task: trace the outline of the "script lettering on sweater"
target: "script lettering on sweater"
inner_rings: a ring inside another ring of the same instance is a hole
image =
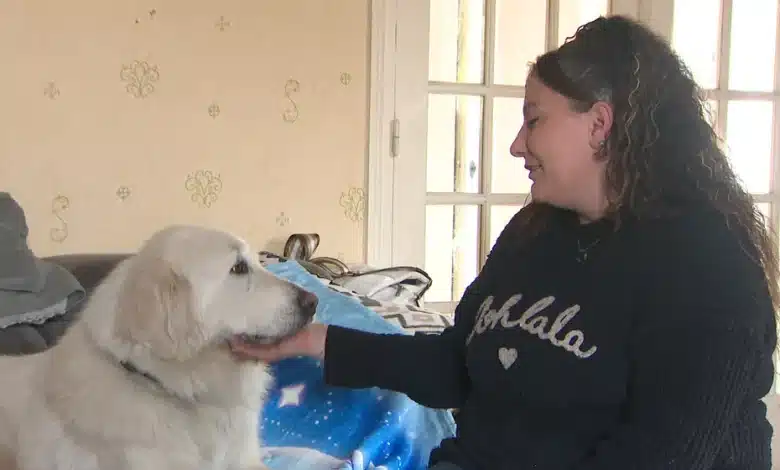
[[[510,318],[510,311],[522,298],[522,294],[516,294],[508,299],[499,309],[491,309],[494,298],[490,296],[485,299],[478,310],[474,326],[465,344],[469,344],[475,335],[479,335],[500,326],[505,329],[513,329],[518,328],[549,342],[554,346],[562,348],[580,358],[586,359],[592,356],[598,349],[595,345],[583,351],[582,346],[585,340],[584,332],[574,329],[563,334],[564,327],[580,312],[580,305],[573,305],[560,312],[550,325],[550,318],[540,314],[555,302],[555,297],[551,296],[540,299],[523,312],[519,318],[514,319]]]

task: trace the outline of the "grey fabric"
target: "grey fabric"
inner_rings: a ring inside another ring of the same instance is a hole
[[[48,347],[46,339],[35,327],[29,325],[19,324],[0,329],[0,355],[22,355],[31,354],[43,351]]]
[[[27,246],[28,228],[24,212],[17,202],[7,192],[0,192],[0,289],[27,292],[38,292],[43,289],[46,273],[40,270],[35,257]]]
[[[26,323],[38,324],[62,314],[84,300],[87,294],[76,278],[69,272],[56,264],[44,261],[36,257],[27,245],[28,228],[24,211],[13,197],[8,193],[0,192],[0,328]]]

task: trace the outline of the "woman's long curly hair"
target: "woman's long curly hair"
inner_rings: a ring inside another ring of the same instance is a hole
[[[778,279],[778,252],[775,242],[751,196],[742,186],[721,146],[721,140],[710,125],[703,95],[689,71],[666,41],[638,22],[622,16],[611,16],[599,18],[578,28],[574,36],[560,47],[539,57],[529,70],[547,86],[571,100],[573,109],[583,112],[588,110],[598,101],[608,102],[613,106],[614,122],[604,147],[607,187],[611,190],[608,213],[619,221],[624,215],[636,218],[660,216],[688,203],[704,203],[721,213],[729,224],[739,224],[751,245],[746,251],[757,254],[755,261],[762,266],[776,310],[780,299]],[[512,224],[526,237],[539,232],[556,210],[547,205],[530,202],[516,217]]]

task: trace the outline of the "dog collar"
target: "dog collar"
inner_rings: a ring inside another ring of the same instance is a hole
[[[128,361],[120,361],[120,365],[128,372],[132,374],[136,374],[141,376],[152,382],[156,385],[162,388],[165,388],[162,382],[154,375],[139,369],[132,363]]]
[[[105,349],[101,348],[91,335],[87,334],[88,341],[92,343],[94,347],[98,350],[105,359],[122,368],[129,375],[140,377],[153,385],[162,392],[172,397],[189,405],[193,405],[197,401],[196,397],[187,397],[167,387],[158,377],[153,374],[143,370],[138,367],[131,361],[126,359],[122,360],[117,357]]]
[[[165,386],[163,382],[156,376],[140,369],[130,361],[125,360],[119,361],[119,365],[127,372],[130,374],[139,376],[145,379],[167,394],[188,404],[194,404],[194,399],[189,397],[185,397]]]

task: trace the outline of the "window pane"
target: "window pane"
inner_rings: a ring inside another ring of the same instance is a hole
[[[747,1],[741,0],[732,2],[732,13],[729,74],[729,89],[744,91],[772,91],[774,87],[775,49],[776,40],[777,0],[755,0]]]
[[[466,288],[476,277],[478,269],[479,233],[479,207],[475,205],[427,205],[426,210],[426,240],[425,269],[433,279],[431,287],[425,294],[425,302],[443,302],[458,301]]]
[[[771,162],[773,111],[773,105],[771,101],[748,100],[735,100],[728,103],[727,114],[726,141],[728,152],[737,174],[745,185],[746,189],[752,193],[765,193],[769,192]]]
[[[429,79],[430,81],[481,83],[483,79],[483,72],[485,17],[484,0],[430,0]]]
[[[490,248],[492,249],[498,237],[511,219],[523,206],[521,205],[494,205],[490,207]]]
[[[532,183],[528,176],[528,172],[524,167],[524,159],[513,157],[509,152],[509,147],[519,131],[523,122],[523,115],[522,108],[524,99],[520,98],[498,97],[494,99],[492,137],[491,180],[491,193],[516,193],[520,194],[529,193]]]
[[[574,35],[578,27],[608,13],[609,9],[609,0],[559,0],[558,37],[558,45],[563,44],[567,38]]]
[[[717,89],[718,64],[721,24],[721,0],[674,0],[672,45],[690,70],[699,86],[705,89]]]
[[[529,63],[534,61],[537,56],[545,52],[546,46],[547,2],[538,0],[496,0],[495,52],[494,57],[494,81],[498,84],[524,86]]]
[[[427,192],[463,192],[474,193],[480,190],[480,164],[482,115],[482,98],[478,96],[431,94],[429,98],[427,162]]]

